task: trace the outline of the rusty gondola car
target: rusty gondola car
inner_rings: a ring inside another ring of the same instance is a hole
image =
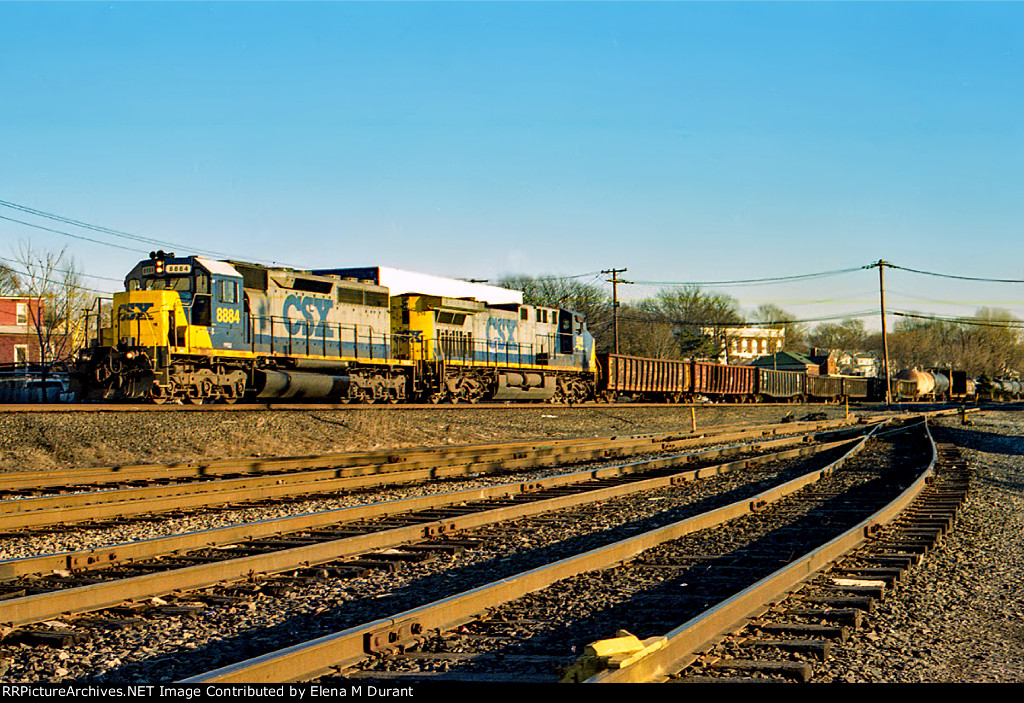
[[[691,359],[683,360],[652,359],[608,353],[597,355],[598,378],[597,395],[600,400],[610,401],[623,396],[651,402],[801,402],[808,400],[823,402],[839,402],[845,399],[867,400],[870,396],[869,378],[834,376],[819,376],[797,371],[769,369],[743,365],[731,365]]]

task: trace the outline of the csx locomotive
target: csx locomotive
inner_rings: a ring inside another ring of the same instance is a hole
[[[300,398],[363,402],[517,400],[581,401],[595,396],[594,342],[581,315],[568,310],[521,304],[521,298],[490,303],[470,296],[450,297],[451,287],[425,285],[419,290],[391,290],[379,281],[355,276],[356,269],[304,271],[193,256],[180,257],[161,251],[138,263],[125,278],[125,291],[113,295],[113,322],[91,345],[81,350],[72,370],[72,381],[80,399],[172,401],[199,404],[214,401],[232,403],[242,399]],[[463,286],[466,282],[434,279]],[[486,285],[473,290],[500,290]]]

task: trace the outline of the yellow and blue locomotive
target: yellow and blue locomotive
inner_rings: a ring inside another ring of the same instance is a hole
[[[242,399],[303,398],[363,402],[518,400],[582,401],[594,396],[595,376],[594,342],[581,315],[562,309],[525,305],[514,299],[493,303],[464,295],[453,297],[449,287],[431,281],[457,283],[460,293],[473,284],[420,276],[412,288],[392,290],[378,280],[358,276],[369,269],[297,270],[193,256],[180,257],[160,251],[135,266],[125,279],[125,291],[114,295],[112,325],[81,351],[72,371],[72,381],[81,399],[172,401],[198,404],[215,401],[232,403]]]

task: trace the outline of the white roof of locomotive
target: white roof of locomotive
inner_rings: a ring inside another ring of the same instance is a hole
[[[377,275],[377,283],[388,288],[392,296],[407,294],[419,294],[453,298],[472,298],[491,305],[506,304],[522,304],[523,300],[522,292],[485,284],[447,278],[387,267],[363,267],[374,269]]]
[[[206,257],[195,256],[194,259],[204,267],[212,274],[219,275],[234,276],[239,277],[242,275],[232,265],[226,262],[205,258]]]

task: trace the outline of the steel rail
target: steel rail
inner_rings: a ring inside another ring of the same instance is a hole
[[[588,679],[585,683],[633,683],[661,681],[695,661],[699,655],[744,621],[762,612],[771,601],[776,600],[794,590],[841,557],[866,543],[881,527],[889,524],[905,510],[933,479],[938,455],[936,444],[926,422],[925,427],[932,454],[929,464],[914,483],[893,501],[844,533],[714,607],[667,633],[667,641],[662,648],[626,668],[604,671]]]
[[[840,459],[826,467],[767,490],[751,498],[603,547],[473,589],[468,592],[258,657],[186,679],[180,683],[276,682],[306,680],[350,666],[390,647],[411,644],[430,630],[446,630],[467,622],[486,609],[544,588],[561,579],[624,562],[657,545],[756,511],[830,474],[850,456],[866,444],[866,436]]]
[[[305,495],[334,493],[382,486],[415,483],[435,479],[465,477],[489,472],[541,468],[562,464],[609,458],[609,448],[601,442],[591,449],[587,443],[572,447],[562,454],[546,446],[536,450],[520,449],[512,451],[511,457],[462,463],[458,460],[439,460],[390,465],[376,470],[357,467],[347,470],[328,469],[264,477],[251,477],[182,484],[175,486],[155,486],[0,501],[0,530],[14,530],[51,525],[56,523],[69,524],[175,510]],[[684,440],[676,442],[666,441],[658,445],[659,452],[682,448],[705,440]],[[790,435],[775,441],[784,443],[805,441],[801,435]],[[652,445],[644,445],[644,451],[656,451]],[[634,453],[618,450],[612,456]],[[733,439],[733,435],[722,435],[719,440]],[[337,478],[338,472],[351,474]]]
[[[450,506],[473,501],[513,497],[553,488],[652,471],[733,455],[744,449],[769,449],[801,443],[798,439],[782,438],[748,445],[724,447],[679,455],[636,461],[611,467],[590,469],[523,482],[512,482],[484,488],[475,488],[349,507],[208,529],[135,542],[23,558],[0,560],[0,582],[32,574],[105,568],[121,562],[128,562],[267,537],[277,537],[302,531]],[[853,440],[845,439],[818,445],[801,444],[801,449],[759,455],[695,470],[693,480],[761,463],[825,451]]]
[[[677,409],[707,407],[704,403],[609,403],[589,401],[583,403],[565,404],[547,403],[543,405],[527,405],[505,401],[487,401],[475,403],[442,404],[416,403],[389,404],[385,403],[289,403],[268,401],[250,403],[189,405],[183,404],[97,403],[8,403],[0,404],[0,413],[49,413],[148,412],[161,413],[262,412],[273,411],[286,412],[291,411],[306,412],[313,410],[354,412],[379,411],[383,410],[398,412],[452,410],[528,410],[533,408],[539,411],[629,407]],[[803,403],[798,405],[782,402],[757,403],[757,407],[814,407],[836,405],[827,403]],[[857,403],[859,407],[871,403]]]
[[[762,457],[748,457],[733,462],[567,495],[511,506],[483,509],[479,512],[282,550],[264,554],[241,557],[41,594],[0,600],[0,622],[8,626],[22,625],[60,617],[69,613],[85,612],[118,605],[126,601],[158,596],[177,591],[198,589],[226,582],[242,580],[257,574],[277,573],[310,566],[441,535],[447,535],[496,523],[656,489],[745,467],[753,463],[808,455],[848,444],[863,445],[864,438],[814,446],[806,445]],[[569,484],[571,475],[547,479],[467,491],[451,496],[451,500],[492,498],[523,494]],[[631,468],[631,473],[668,468],[683,457],[669,457],[636,462]],[[577,481],[612,477],[626,473],[624,466],[601,470],[578,472]],[[396,515],[401,504],[420,505],[419,499],[367,507],[384,515]],[[204,531],[181,536],[183,542],[206,547],[208,536]],[[118,555],[130,545],[92,552],[100,560],[106,555]],[[335,519],[347,511],[339,510],[334,518],[324,514],[309,516],[314,520]],[[24,561],[34,566],[44,563],[42,557]],[[822,472],[807,474],[816,480]],[[6,563],[5,568],[17,567],[17,563]]]
[[[369,470],[401,464],[407,466],[417,462],[448,460],[478,461],[523,450],[554,453],[565,447],[591,446],[619,452],[681,448],[712,439],[723,441],[758,435],[764,436],[824,430],[877,421],[891,416],[884,415],[877,418],[856,418],[809,422],[778,423],[749,426],[725,426],[692,432],[659,433],[579,439],[547,440],[528,440],[492,444],[366,451],[319,455],[234,459],[96,467],[55,472],[25,471],[0,474],[0,490],[34,489],[105,482],[111,483],[144,480],[215,476],[227,474],[266,474],[318,468]]]

